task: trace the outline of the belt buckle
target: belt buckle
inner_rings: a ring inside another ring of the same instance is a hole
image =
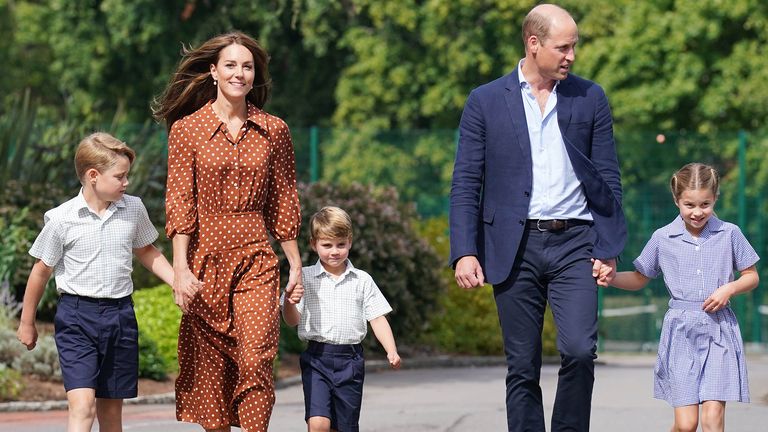
[[[542,220],[541,219],[537,219],[536,222],[536,227],[539,232],[544,232],[549,231],[546,229],[541,227],[541,225],[540,225]]]
[[[561,220],[557,219],[547,220],[542,221],[540,218],[536,223],[536,227],[538,231],[543,232],[554,232],[563,230],[567,229],[567,220]],[[542,226],[542,222],[549,225],[548,229]]]

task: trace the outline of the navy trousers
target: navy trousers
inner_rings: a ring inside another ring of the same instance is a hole
[[[506,398],[508,431],[545,432],[541,389],[539,384],[542,359],[542,347],[541,336],[546,305],[549,301],[557,329],[557,347],[560,353],[561,363],[550,431],[589,431],[597,337],[597,286],[592,274],[592,251],[596,235],[591,226],[583,225],[556,232],[542,232],[535,229],[525,231],[515,263],[508,279],[493,287],[503,338],[508,369],[506,379]]]

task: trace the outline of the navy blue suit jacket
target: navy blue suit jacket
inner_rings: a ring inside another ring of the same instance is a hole
[[[474,89],[467,99],[460,123],[460,136],[454,169],[450,201],[450,231],[451,253],[450,262],[454,265],[459,258],[470,254],[478,257],[488,284],[502,283],[509,275],[519,247],[528,213],[532,183],[532,167],[530,143],[517,69],[512,73]],[[589,209],[593,217],[597,238],[593,253],[595,258],[603,259],[616,258],[626,243],[626,227],[621,204],[622,192],[614,139],[611,112],[604,91],[595,83],[570,74],[557,86],[557,110],[558,122],[568,154],[577,178],[581,181]]]

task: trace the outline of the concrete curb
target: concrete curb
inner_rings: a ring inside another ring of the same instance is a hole
[[[405,359],[402,364],[402,369],[437,368],[498,366],[505,365],[505,358],[501,356],[459,356],[439,355],[437,356]],[[55,410],[67,410],[67,400],[55,400],[53,401],[17,401],[0,403],[0,412],[46,411]],[[147,395],[124,400],[124,404],[128,405],[141,404],[175,404],[175,393],[170,393]],[[386,360],[366,360],[366,371],[371,373],[391,369]],[[277,380],[275,384],[277,390],[301,384],[301,376],[297,375]]]

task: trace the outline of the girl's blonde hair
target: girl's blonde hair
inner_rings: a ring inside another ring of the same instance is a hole
[[[352,238],[353,232],[351,219],[347,212],[338,207],[330,206],[326,206],[321,209],[312,216],[310,220],[310,240],[313,244],[321,238],[330,239]]]
[[[671,177],[670,184],[671,191],[676,202],[679,200],[683,192],[687,190],[694,190],[707,189],[711,191],[716,199],[719,195],[719,176],[716,170],[712,167],[708,165],[700,163],[689,163],[681,168]]]
[[[101,132],[96,132],[84,138],[79,144],[74,158],[76,173],[81,183],[84,183],[84,177],[86,172],[90,169],[97,169],[101,174],[116,164],[120,156],[126,156],[131,164],[135,161],[135,152],[123,142],[107,133]]]

